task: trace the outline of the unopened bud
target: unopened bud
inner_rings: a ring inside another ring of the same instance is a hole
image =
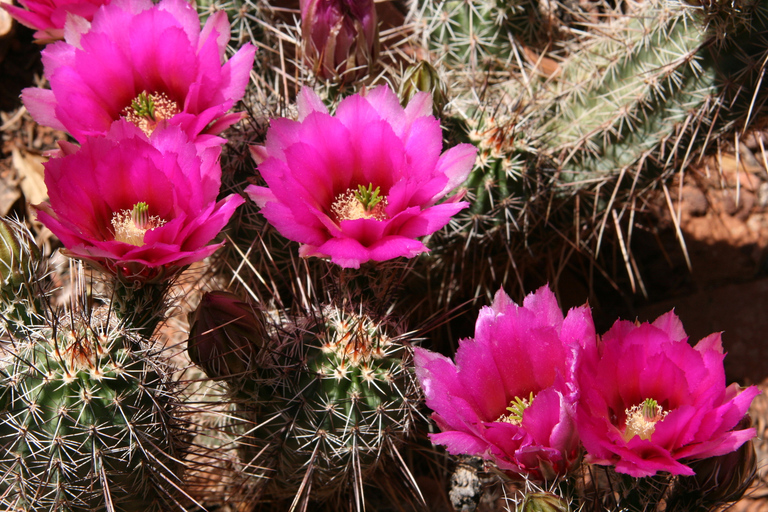
[[[379,46],[377,17],[373,0],[301,0],[302,34],[304,53],[306,59],[318,77],[325,79],[335,78],[341,76],[343,80],[349,82],[362,77],[370,71],[378,57]]]
[[[204,294],[199,306],[190,316],[190,334],[187,348],[190,359],[204,370],[207,375],[214,379],[224,379],[246,374],[251,369],[260,349],[267,338],[264,319],[260,312],[241,300],[236,295],[222,291],[215,291]]]
[[[400,98],[404,107],[417,92],[426,92],[431,94],[433,102],[433,108],[435,115],[439,117],[448,100],[447,89],[445,83],[441,80],[437,71],[433,66],[426,61],[420,61],[420,62],[407,68],[400,86]]]
[[[694,509],[694,503],[708,508],[715,505],[739,500],[756,477],[757,459],[753,440],[748,440],[738,449],[726,454],[697,461],[689,462],[688,466],[694,471],[695,475],[679,479],[668,509],[674,512]],[[753,426],[750,416],[745,416],[734,430],[742,430]]]
[[[24,225],[17,221],[5,218],[0,218],[0,274],[3,296],[12,299],[14,295],[20,293],[22,286],[28,286],[35,278],[35,268],[40,260],[40,252],[31,234]]]
[[[526,494],[521,505],[517,509],[518,512],[569,512],[570,508],[566,500],[552,493],[540,492]]]

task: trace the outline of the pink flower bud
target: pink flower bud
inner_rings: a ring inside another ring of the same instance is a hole
[[[305,58],[313,68],[316,75],[321,78],[327,79],[343,75],[344,81],[351,81],[365,75],[373,65],[378,57],[379,44],[376,12],[373,0],[301,0],[302,34]]]
[[[219,291],[205,293],[199,306],[190,316],[190,332],[187,349],[191,360],[203,369],[208,376],[214,379],[222,379],[245,374],[250,369],[257,356],[257,352],[267,337],[261,313],[229,292]]]

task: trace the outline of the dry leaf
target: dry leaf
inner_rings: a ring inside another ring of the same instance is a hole
[[[534,70],[538,73],[546,77],[551,78],[559,75],[562,71],[560,65],[554,60],[541,54],[539,54],[526,46],[523,46],[524,55],[529,63],[534,66]]]
[[[7,216],[11,208],[21,196],[21,192],[18,185],[14,180],[6,179],[6,174],[10,173],[10,170],[0,175],[0,215]]]
[[[13,24],[13,20],[9,13],[0,7],[0,38],[10,33]],[[12,0],[0,0],[0,3],[12,4]]]
[[[12,163],[17,172],[20,182],[20,186],[27,201],[32,204],[38,204],[43,202],[48,198],[47,193],[47,189],[44,180],[44,173],[43,162],[47,161],[47,158],[29,153],[23,153],[17,148],[12,148]]]

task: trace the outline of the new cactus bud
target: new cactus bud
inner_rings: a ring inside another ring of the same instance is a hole
[[[399,96],[403,105],[406,106],[412,97],[419,92],[426,92],[431,94],[433,102],[433,110],[435,115],[439,117],[448,101],[448,94],[445,82],[440,77],[436,69],[428,61],[420,61],[420,62],[407,68],[400,86]]]
[[[4,218],[0,218],[0,278],[2,278],[2,293],[16,293],[20,287],[29,282],[35,263],[40,260],[40,252],[32,236],[24,226],[17,221]]]
[[[250,368],[258,350],[262,345],[266,336],[263,315],[233,294],[224,291],[205,292],[197,309],[189,315],[190,329],[190,336],[188,344],[188,353],[191,360],[203,369],[208,376],[214,379],[222,379],[245,374]]]
[[[554,494],[545,492],[536,492],[534,493],[527,493],[524,497],[521,505],[518,505],[517,512],[570,512],[569,504],[562,498]]]
[[[373,0],[301,0],[302,35],[305,58],[312,67],[317,76],[324,79],[329,79],[341,77],[343,81],[350,82],[367,74],[378,58],[379,46],[377,16]]]
[[[41,278],[44,273],[40,251],[35,242],[34,238],[24,224],[19,221],[7,218],[0,218],[0,302],[2,306],[2,314],[9,322],[8,327],[15,331],[16,325],[31,325],[39,322],[38,315],[41,314],[40,296],[43,292],[38,285]]]

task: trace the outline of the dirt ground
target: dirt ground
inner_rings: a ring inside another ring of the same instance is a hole
[[[743,384],[758,384],[768,392],[768,217],[768,164],[764,147],[768,145],[768,132],[753,134],[739,142],[738,154],[726,154],[703,162],[681,180],[669,184],[669,199],[660,193],[657,203],[658,209],[654,217],[656,237],[639,238],[632,247],[641,270],[642,284],[638,283],[632,309],[640,321],[651,320],[674,307],[692,338],[697,340],[715,331],[721,331],[728,355],[725,362],[728,379]],[[37,126],[19,102],[20,89],[41,84],[40,48],[31,42],[31,31],[17,25],[8,34],[0,36],[0,214],[31,218],[29,205],[44,201],[46,196],[43,175],[44,153],[66,134]],[[768,397],[761,395],[752,407],[760,438],[757,444],[761,478],[749,496],[732,509],[753,512],[768,511]],[[37,234],[48,254],[57,247],[56,242],[39,224]]]

